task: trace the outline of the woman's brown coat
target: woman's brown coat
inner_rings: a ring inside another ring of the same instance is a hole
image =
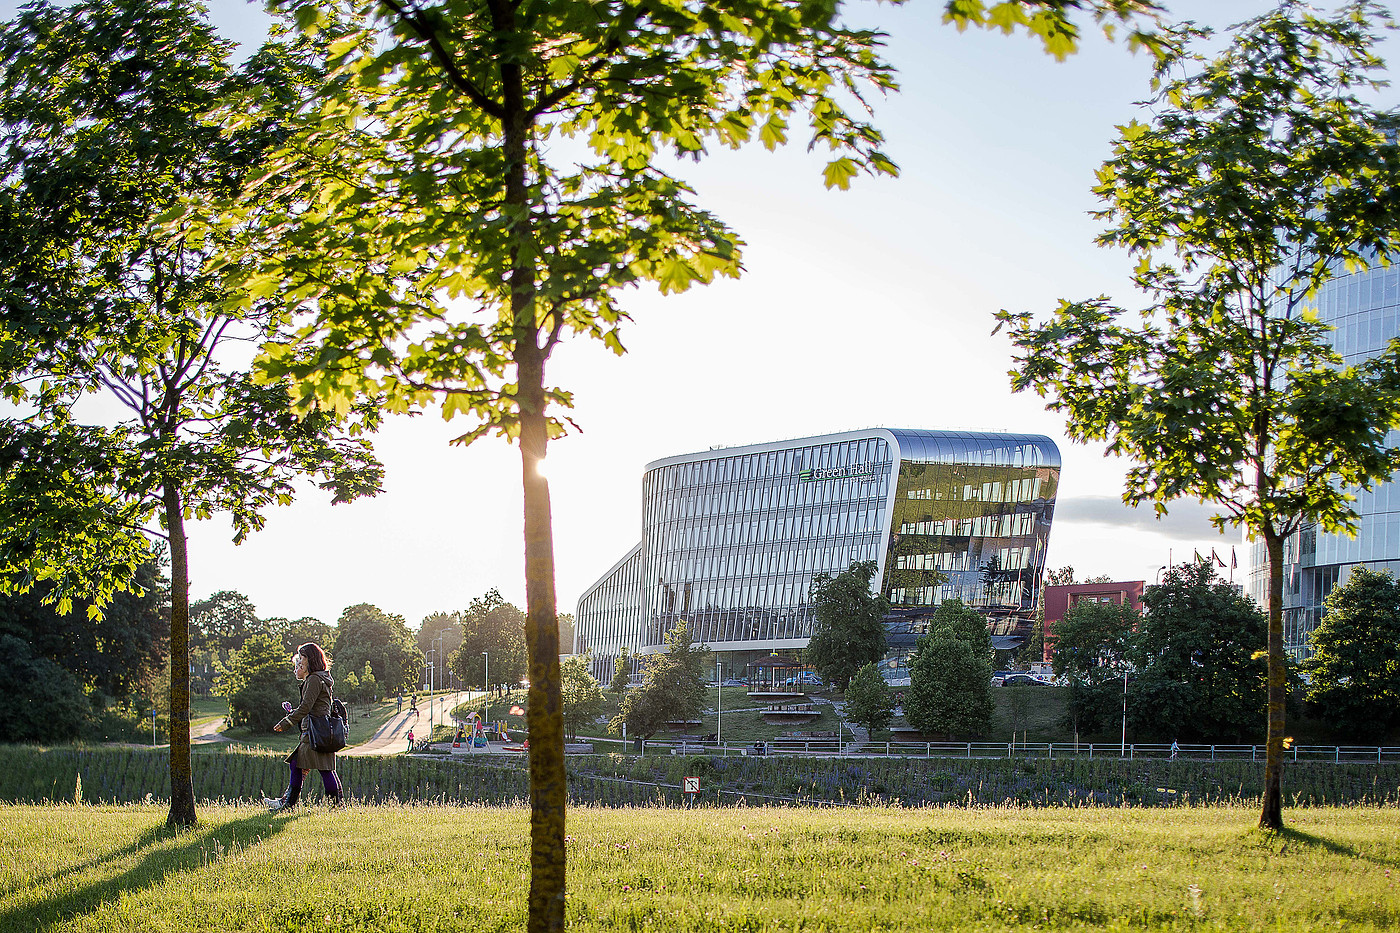
[[[336,754],[315,751],[310,744],[308,734],[309,724],[305,718],[309,715],[329,716],[332,697],[333,677],[326,671],[310,672],[301,683],[301,702],[278,724],[282,729],[296,725],[301,729],[301,741],[294,753],[299,767],[303,769],[334,770],[336,766]]]

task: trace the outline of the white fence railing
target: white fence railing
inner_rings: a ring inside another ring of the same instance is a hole
[[[1264,745],[1230,745],[1180,744],[1174,753],[1170,744],[1122,743],[991,743],[915,742],[905,741],[869,742],[858,746],[832,739],[781,738],[741,746],[690,741],[673,745],[660,740],[648,741],[647,749],[657,751],[669,746],[677,754],[854,756],[871,757],[966,758],[1041,758],[1048,759],[1092,758],[1212,761],[1264,761],[1266,750]],[[1285,760],[1339,763],[1367,763],[1400,762],[1400,747],[1292,745],[1285,749]]]

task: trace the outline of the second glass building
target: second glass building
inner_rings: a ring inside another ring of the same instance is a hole
[[[612,662],[624,648],[634,655],[664,650],[664,634],[682,619],[690,623],[695,641],[707,643],[733,665],[776,650],[805,648],[811,636],[810,590],[815,573],[837,574],[856,561],[876,561],[880,589],[893,605],[888,623],[893,654],[906,654],[935,606],[954,597],[986,614],[991,632],[1003,644],[1014,644],[1029,635],[1042,573],[1060,466],[1058,450],[1049,438],[1032,435],[916,430],[872,429],[670,457],[647,465],[643,478],[642,541],[579,598],[574,653],[591,652],[597,675],[611,676]]]

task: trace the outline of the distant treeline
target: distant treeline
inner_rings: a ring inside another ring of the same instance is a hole
[[[723,805],[772,803],[822,806],[861,803],[898,805],[1159,806],[1254,801],[1262,791],[1262,764],[1245,762],[1000,759],[851,759],[598,756],[569,758],[570,800],[574,805],[680,805],[682,776],[701,778],[700,802]],[[125,803],[164,799],[168,794],[168,768],[164,749],[0,746],[0,800],[17,803],[68,802]],[[396,756],[384,758],[340,758],[337,768],[350,797],[371,803],[508,804],[528,800],[528,776],[524,759],[456,760]],[[1400,764],[1339,764],[1300,762],[1287,767],[1286,806],[1349,805],[1400,805]],[[230,749],[194,758],[195,797],[207,801],[254,800],[284,784],[286,765],[278,753]]]

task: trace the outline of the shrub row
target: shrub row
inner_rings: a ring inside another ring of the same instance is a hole
[[[864,802],[910,806],[949,804],[982,805],[1012,803],[1028,805],[1168,806],[1257,800],[1262,791],[1263,764],[1240,762],[1002,759],[859,759],[596,756],[571,757],[568,763],[571,802],[605,806],[678,804],[682,776],[701,777],[701,800],[727,804],[778,799],[812,806]],[[124,803],[168,798],[168,753],[141,748],[0,746],[0,800],[18,803],[69,801]],[[337,770],[353,799],[379,803],[510,803],[528,799],[528,774],[524,759],[457,760],[396,756],[381,758],[340,758]],[[1290,763],[1285,772],[1285,803],[1290,806],[1366,804],[1400,805],[1400,764]],[[194,786],[197,800],[239,800],[279,794],[286,783],[287,767],[279,753],[236,749],[194,756]],[[319,782],[312,778],[307,795],[319,794]]]

